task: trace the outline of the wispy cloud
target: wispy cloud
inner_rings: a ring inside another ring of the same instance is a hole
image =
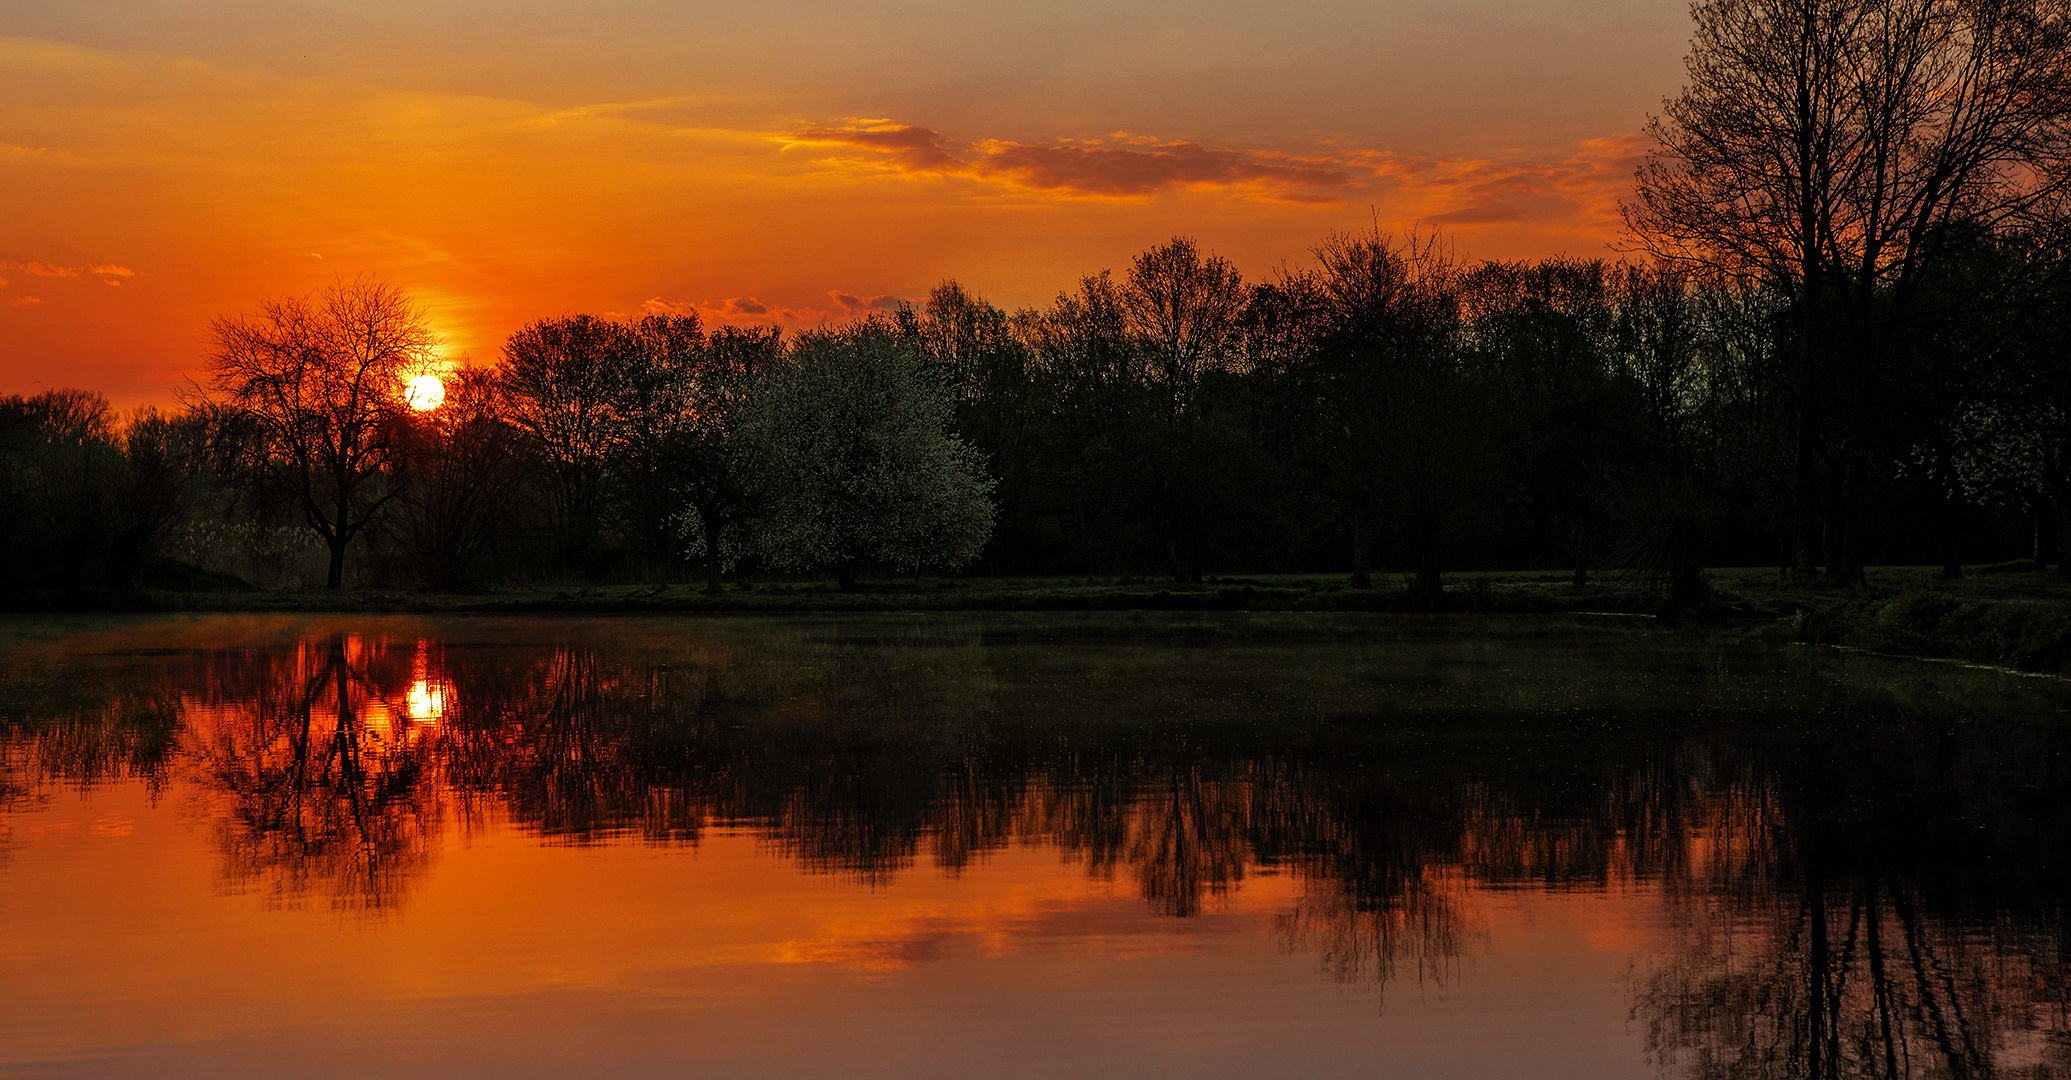
[[[1102,141],[1043,143],[986,140],[960,147],[935,129],[885,121],[857,121],[845,126],[804,129],[785,136],[786,145],[810,145],[865,151],[871,160],[903,172],[965,175],[1024,189],[1084,196],[1139,197],[1181,187],[1241,189],[1271,201],[1341,202],[1361,184],[1350,173],[1333,162],[1262,151],[1219,149],[1192,143],[1116,135],[1117,146]]]
[[[777,324],[795,327],[817,325],[827,321],[839,313],[805,306],[791,307],[764,301],[754,296],[741,296],[728,298],[717,303],[672,301],[656,296],[642,302],[639,310],[644,314],[696,314],[710,324]]]
[[[838,290],[829,290],[827,294],[842,310],[852,313],[882,312],[896,310],[900,305],[910,302],[905,298],[889,294],[870,297],[861,297]]]
[[[1023,187],[1100,196],[1140,196],[1178,187],[1251,188],[1274,201],[1341,202],[1360,185],[1345,169],[1267,152],[1216,149],[1189,142],[1154,143],[1140,148],[1128,147],[990,141],[979,145],[981,155],[973,165],[979,173],[1007,179]]]
[[[93,264],[82,266],[64,266],[35,261],[13,260],[0,260],[0,268],[15,270],[31,276],[54,278],[71,278],[90,275],[106,278],[123,277],[134,277],[136,272],[126,267],[113,264]]]
[[[964,177],[984,183],[1068,197],[1143,198],[1174,190],[1214,190],[1249,201],[1336,204],[1360,199],[1395,204],[1419,220],[1437,224],[1472,226],[1583,216],[1604,217],[1628,186],[1646,143],[1641,136],[1628,135],[1585,141],[1565,156],[1551,160],[1528,157],[1456,159],[1420,158],[1373,150],[1329,150],[1305,156],[1267,150],[1226,148],[1119,133],[1106,139],[1041,142],[986,140],[961,145],[932,128],[881,121],[857,121],[793,132],[781,137],[785,145],[828,148],[832,157],[904,173]]]
[[[915,126],[865,121],[851,126],[807,129],[789,134],[787,141],[794,144],[811,144],[856,148],[881,153],[894,165],[906,171],[923,172],[963,172],[968,166],[947,152],[945,137],[930,129]]]
[[[1509,159],[1440,160],[1376,156],[1371,166],[1392,190],[1422,206],[1421,220],[1435,224],[1464,226],[1583,219],[1609,224],[1617,218],[1617,200],[1630,192],[1632,177],[1649,144],[1643,135],[1631,134],[1588,140],[1557,160]]]

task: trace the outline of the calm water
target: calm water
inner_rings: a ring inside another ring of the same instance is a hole
[[[2064,684],[1937,665],[1570,623],[1109,615],[741,620],[214,618],[0,622],[0,1075],[182,1076],[1694,1076],[2071,1076],[2071,741]]]

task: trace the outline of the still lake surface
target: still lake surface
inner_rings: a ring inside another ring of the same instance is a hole
[[[762,619],[549,619],[217,616],[0,621],[0,1076],[1420,1076],[2071,1076],[2071,691],[2055,680],[1582,621],[1049,614]]]

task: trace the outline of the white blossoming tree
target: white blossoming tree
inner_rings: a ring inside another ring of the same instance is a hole
[[[834,568],[842,588],[852,587],[859,567],[872,563],[910,571],[955,569],[975,560],[992,532],[995,510],[979,453],[952,432],[953,402],[950,390],[911,340],[887,322],[873,318],[836,329],[801,333],[793,342],[790,360],[767,372],[745,408],[742,423],[748,473],[754,477],[760,508],[749,528],[751,546],[773,565],[796,569]]]

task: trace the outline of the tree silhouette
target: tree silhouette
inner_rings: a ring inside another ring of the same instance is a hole
[[[540,320],[515,332],[505,344],[502,371],[512,422],[526,432],[545,474],[560,558],[565,565],[588,572],[596,572],[599,535],[606,511],[608,467],[623,428],[621,406],[639,356],[637,339],[626,326],[588,314]]]
[[[1975,235],[2053,214],[2071,174],[2071,35],[2057,6],[2036,0],[1708,0],[1692,9],[1698,28],[1687,63],[1690,84],[1647,129],[1659,144],[1642,166],[1625,217],[1640,248],[1669,265],[1771,288],[1791,306],[1784,376],[1795,414],[1795,565],[1799,580],[1811,580],[1818,517],[1831,502],[1839,534],[1832,564],[1845,585],[1862,583],[1864,493],[1906,437],[1893,402],[1909,372],[1905,336],[1923,332],[1923,284],[1933,266]]]
[[[398,476],[407,434],[399,420],[404,383],[433,363],[434,339],[424,315],[393,285],[366,276],[336,282],[309,297],[265,300],[256,315],[215,320],[215,349],[207,362],[210,380],[194,400],[209,421],[211,446],[231,477],[267,509],[284,508],[316,532],[329,547],[328,587],[342,587],[348,547],[371,527],[401,490]]]

